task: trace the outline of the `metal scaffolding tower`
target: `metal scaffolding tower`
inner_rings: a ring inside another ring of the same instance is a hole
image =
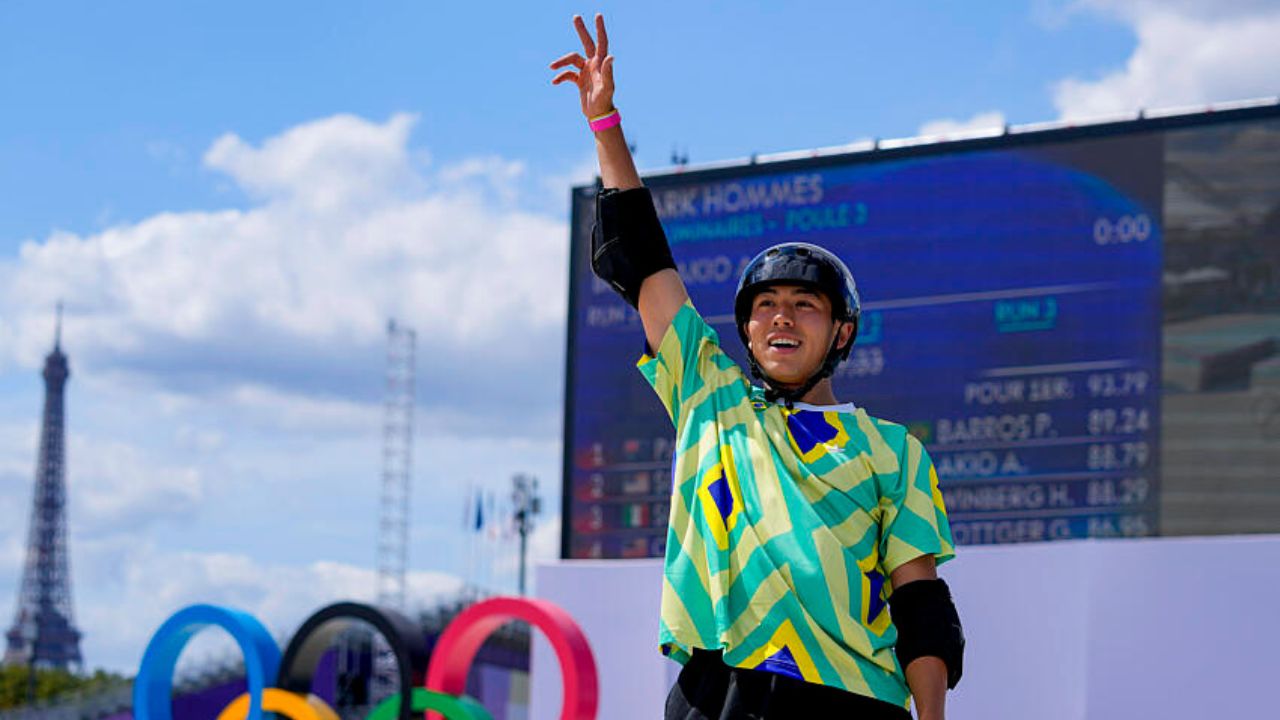
[[[385,607],[405,612],[410,489],[415,401],[415,355],[416,335],[413,329],[401,326],[393,319],[388,322],[384,398],[382,464],[376,556],[376,603]],[[399,690],[396,659],[385,639],[369,627],[346,630],[338,639],[335,709],[343,720],[365,717],[370,709]]]
[[[413,329],[398,325],[394,320],[388,321],[386,377],[383,432],[382,480],[378,546],[378,604],[401,611],[406,609],[406,578],[415,396],[415,357],[416,335]],[[397,661],[389,645],[381,635],[373,634],[371,641],[373,675],[370,700],[373,706],[399,690]]]
[[[26,558],[14,623],[6,634],[7,644],[4,660],[6,664],[23,664],[33,668],[82,669],[82,659],[79,647],[80,634],[74,625],[66,535],[65,429],[64,414],[64,389],[70,374],[66,356],[60,349],[61,307],[59,303],[54,347],[46,358],[43,374],[46,389]]]
[[[377,560],[378,577],[377,600],[379,604],[404,611],[405,604],[409,503],[415,400],[415,355],[416,335],[413,329],[400,326],[393,320],[388,322],[386,380],[384,410],[381,496]]]

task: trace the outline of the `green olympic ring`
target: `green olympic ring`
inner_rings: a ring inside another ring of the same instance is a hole
[[[476,701],[468,696],[453,696],[419,687],[412,690],[412,711],[416,713],[432,710],[442,713],[446,720],[493,720],[492,715]],[[394,695],[385,699],[367,716],[365,720],[394,720],[399,712],[400,696]]]

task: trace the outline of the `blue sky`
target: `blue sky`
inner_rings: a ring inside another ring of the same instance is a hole
[[[502,489],[513,471],[533,471],[553,493],[558,485],[569,186],[591,178],[592,146],[571,89],[550,87],[548,61],[575,47],[571,14],[605,11],[617,60],[618,104],[643,168],[664,167],[674,147],[700,162],[851,142],[1274,95],[1280,7],[1274,0],[1050,0],[973,2],[608,2],[594,7],[561,3],[192,3],[8,2],[0,9],[0,368],[0,517],[0,621],[8,623],[20,576],[41,395],[38,367],[51,341],[55,301],[67,302],[64,344],[71,358],[69,472],[75,605],[89,665],[130,670],[153,627],[183,603],[209,601],[241,605],[284,632],[328,599],[371,595],[378,470],[383,328],[390,314],[418,329],[420,361],[411,585],[416,605],[471,579],[509,590],[514,582],[510,542],[482,553],[474,537],[459,533],[468,486]],[[547,517],[533,546],[542,557],[554,556],[558,517]]]
[[[493,153],[551,171],[582,156],[583,138],[568,128],[574,106],[546,88],[545,61],[573,45],[564,18],[591,9],[560,2],[488,4],[405,2],[377,3],[133,3],[112,8],[86,3],[8,3],[0,32],[0,77],[10,110],[0,121],[2,242],[45,235],[53,227],[89,230],[163,210],[222,207],[244,201],[201,170],[199,158],[212,139],[227,131],[257,142],[301,121],[345,112],[376,120],[406,110],[422,117],[412,137],[440,162]],[[993,2],[767,3],[614,3],[601,6],[613,22],[623,109],[645,165],[665,164],[673,145],[688,149],[694,161],[840,143],[861,137],[913,135],[923,120],[1000,108],[1013,122],[1043,120],[1056,115],[1047,78],[1099,74],[1122,63],[1133,43],[1132,28],[1091,13],[1073,14],[1001,0]]]

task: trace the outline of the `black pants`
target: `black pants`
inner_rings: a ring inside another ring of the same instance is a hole
[[[775,673],[730,667],[723,663],[720,651],[694,650],[692,657],[682,670],[666,701],[665,720],[803,720],[831,718],[842,720],[911,720],[911,714],[905,709],[880,700],[833,688],[805,682]]]

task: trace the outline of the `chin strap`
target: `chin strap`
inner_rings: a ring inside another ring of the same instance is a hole
[[[778,384],[766,375],[757,362],[752,351],[748,348],[748,362],[752,375],[761,381],[765,388],[765,400],[775,403],[781,400],[787,409],[794,409],[795,402],[799,401],[822,380],[832,375],[839,363],[839,333],[837,331],[822,366],[801,385],[789,387]]]

